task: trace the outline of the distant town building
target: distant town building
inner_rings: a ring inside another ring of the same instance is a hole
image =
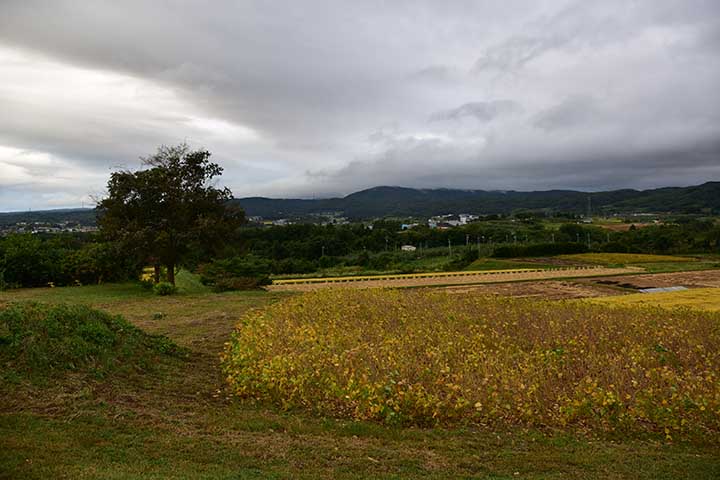
[[[415,246],[411,245],[402,245],[401,248],[402,251],[411,252],[413,252],[417,250],[417,249]]]

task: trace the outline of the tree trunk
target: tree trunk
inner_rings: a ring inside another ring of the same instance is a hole
[[[167,274],[168,282],[172,284],[173,285],[175,285],[175,270],[174,272],[175,265],[169,263],[167,266]]]
[[[159,264],[155,264],[154,267],[154,283],[157,284],[160,282],[161,271],[161,267]]]

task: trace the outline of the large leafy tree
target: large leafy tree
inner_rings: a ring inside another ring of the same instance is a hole
[[[123,170],[112,173],[107,187],[109,195],[98,203],[98,222],[102,232],[109,238],[118,241],[145,261],[155,266],[157,282],[161,264],[167,268],[168,280],[173,284],[175,268],[191,258],[217,250],[244,221],[244,214],[241,209],[228,204],[233,195],[228,188],[216,188],[212,180],[222,174],[223,168],[210,161],[210,152],[203,150],[191,150],[185,143],[177,146],[161,146],[153,156],[142,159],[145,168],[135,171]]]

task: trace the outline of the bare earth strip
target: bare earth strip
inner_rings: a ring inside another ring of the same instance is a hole
[[[627,285],[631,285],[635,288],[650,288],[680,286],[684,286],[690,288],[720,287],[720,270],[703,270],[699,271],[693,271],[666,273],[645,274],[624,276],[620,278],[595,278],[590,282],[594,283],[606,281],[617,281]],[[581,282],[586,282],[589,280],[581,280]]]
[[[585,268],[520,272],[480,272],[476,274],[466,275],[457,277],[449,276],[391,279],[367,280],[355,282],[337,282],[329,281],[325,283],[318,282],[314,283],[271,285],[266,288],[272,291],[305,291],[329,288],[376,288],[381,287],[392,288],[481,284],[553,279],[620,275],[630,273],[640,273],[642,269],[631,267],[624,268],[595,268],[589,269]]]

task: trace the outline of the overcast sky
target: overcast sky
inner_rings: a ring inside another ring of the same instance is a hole
[[[590,190],[695,184],[720,179],[720,0],[668,0],[338,1],[149,1],[0,0],[0,211],[80,206],[103,192],[109,173],[116,168],[139,168],[139,157],[153,153],[158,145],[183,142],[209,149],[225,170],[222,180],[237,196],[314,197],[343,194],[377,185],[517,190],[563,188]]]

